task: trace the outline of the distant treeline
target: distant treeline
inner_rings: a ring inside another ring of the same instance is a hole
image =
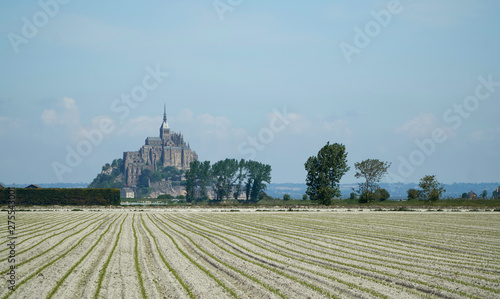
[[[486,190],[489,198],[493,195],[493,191],[500,185],[500,181],[496,183],[462,183],[444,184],[446,190],[445,199],[452,198],[460,198],[464,192],[468,192],[472,190],[474,192],[479,196],[480,196],[483,190]],[[301,199],[307,188],[305,183],[272,183],[268,185],[266,192],[270,197],[281,198],[285,194],[289,194],[292,199]],[[391,200],[402,199],[407,199],[407,190],[418,186],[418,183],[380,183],[380,187],[386,189],[391,195]],[[349,198],[349,195],[353,188],[357,186],[354,182],[350,184],[340,184],[340,189],[342,193],[342,198]]]
[[[84,189],[80,188],[64,189],[26,189],[16,189],[16,205],[120,205],[120,189]],[[0,204],[7,205],[8,193],[8,189],[0,189]]]

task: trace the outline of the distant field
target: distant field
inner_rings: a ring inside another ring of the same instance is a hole
[[[500,298],[500,212],[389,212],[359,211],[279,212],[192,210],[150,210],[138,211],[124,209],[95,211],[18,211],[16,227],[16,291],[9,292],[7,279],[9,247],[1,246],[2,287],[0,294],[3,298],[252,298]],[[0,233],[5,241],[8,235],[6,230]]]

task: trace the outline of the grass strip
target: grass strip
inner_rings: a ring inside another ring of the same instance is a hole
[[[135,244],[134,249],[134,253],[135,267],[138,274],[139,284],[140,284],[141,292],[143,298],[147,298],[146,292],[143,283],[142,274],[140,268],[138,257],[138,243],[136,231],[134,224],[135,222],[135,214],[134,214],[132,222],[132,224],[134,239]]]
[[[61,229],[58,226],[62,223],[66,224],[65,225],[65,226],[73,223],[79,221],[85,217],[79,217],[79,218],[73,221],[69,222],[69,223],[64,220],[62,220],[58,222],[53,222],[42,226],[44,227],[38,227],[38,229],[31,231],[28,233],[20,234],[16,234],[17,238],[20,239],[24,239],[20,241],[17,245],[20,245],[29,240],[49,233]],[[45,226],[55,227],[57,227],[56,228],[46,231],[43,233],[31,236],[30,235],[35,234],[40,231],[45,230]],[[5,248],[5,249],[0,250],[0,253],[10,250],[9,248]],[[30,236],[29,238],[23,238],[26,236]]]
[[[261,285],[268,290],[281,297],[282,298],[287,298],[284,294],[279,291],[278,289],[274,288],[267,284],[262,282],[256,278],[248,274],[237,268],[230,265],[219,259],[202,248],[197,244],[189,237],[181,232],[177,231],[180,234],[189,240],[194,246],[207,255],[221,264],[234,271]],[[156,219],[161,222],[162,221],[156,218],[154,219]],[[201,236],[205,238],[207,237],[203,236]]]
[[[44,270],[46,268],[50,266],[67,255],[67,254],[73,250],[79,245],[89,236],[99,229],[102,224],[104,224],[104,222],[99,225],[93,230],[82,238],[74,245],[68,250],[62,254],[60,255],[55,259],[46,264],[17,284],[16,287],[17,289],[21,286]],[[10,292],[3,296],[2,299],[8,298],[10,295],[14,293],[15,292]]]
[[[47,240],[57,236],[73,229],[81,225],[83,223],[80,223],[70,228],[55,234],[49,236],[45,238],[33,245],[17,253],[16,254],[16,255],[20,255],[22,253],[26,252],[39,245]],[[68,223],[64,225],[66,226],[70,224],[70,223]],[[21,242],[17,245],[19,245],[23,242]],[[70,222],[73,223],[76,221],[72,221],[74,222]],[[56,228],[55,230],[57,230]]]
[[[157,250],[163,262],[169,270],[174,276],[178,281],[187,293],[189,297],[193,299],[196,298],[189,287],[188,286],[181,278],[177,272],[167,261],[164,256],[161,252],[156,239],[149,229],[145,224],[144,221],[141,215],[141,220],[145,229],[147,231],[154,241]]]
[[[371,232],[372,235],[367,234],[366,228],[357,228],[355,222],[349,226],[350,223],[335,223],[336,230],[335,236],[331,235],[331,227],[326,227],[314,223],[307,222],[310,226],[305,226],[306,223],[302,217],[299,225],[294,224],[287,220],[282,220],[280,224],[288,228],[297,227],[304,232],[313,229],[317,234],[326,235],[331,238],[341,241],[350,240],[356,242],[359,240],[352,237],[353,234],[363,238],[363,242],[375,246],[381,246],[399,251],[407,251],[410,247],[415,252],[419,251],[418,258],[437,260],[439,259],[429,257],[429,253],[433,253],[437,257],[451,258],[449,249],[436,248],[443,245],[442,239],[438,239],[442,242],[429,243],[424,231],[417,232],[426,237],[420,237],[419,241],[424,243],[419,244],[415,244],[415,234],[410,234],[398,233],[398,238],[397,242],[405,244],[403,249],[396,245],[387,244],[386,240],[394,241],[394,232],[390,233],[384,233],[383,225],[370,223],[377,227],[379,230],[375,232]],[[467,255],[454,253],[452,260],[461,264],[468,262],[469,265],[474,263],[478,258],[486,262],[490,267],[492,263],[497,263],[496,256],[486,259],[482,256],[478,256],[478,252],[475,248],[475,241],[471,248],[475,252],[468,252]],[[339,232],[338,228],[348,230],[349,234]],[[441,230],[441,228],[432,228],[428,227],[428,230],[435,231]],[[278,218],[284,218],[282,214],[272,220],[276,222]],[[375,242],[367,242],[368,238]],[[317,222],[318,218],[311,221]],[[277,226],[272,225],[275,230]],[[382,242],[381,239],[387,239]]]
[[[53,245],[53,246],[37,255],[30,258],[17,264],[16,267],[18,267],[35,259],[43,255],[52,250],[63,242],[70,237],[75,235],[83,231],[89,227],[90,226],[101,220],[103,218],[100,218],[93,222],[87,225],[87,226],[80,230],[72,234],[67,236],[57,243]],[[2,271],[0,274],[5,274],[10,270],[4,270],[6,271]]]
[[[303,255],[315,259],[320,259],[335,264],[341,265],[347,269],[350,267],[370,273],[372,272],[391,277],[396,279],[399,278],[397,275],[374,269],[367,268],[362,266],[352,264],[326,258],[319,257],[315,255],[306,253],[302,251],[292,249],[288,247],[269,241],[259,237],[253,236],[253,237],[272,244],[285,250],[287,250],[299,255]],[[443,287],[442,285],[434,284],[417,279],[407,278],[405,279],[414,283],[427,286],[427,287],[455,293],[468,297],[473,296],[472,298],[479,298],[459,290]],[[224,231],[224,233],[232,235],[244,240],[256,246],[272,252],[273,251],[248,241],[249,240]],[[386,267],[392,268],[409,272],[414,273],[414,271],[403,269],[388,265],[383,265]],[[300,240],[292,236],[284,234],[278,233],[274,231],[273,233],[285,236],[288,238]],[[330,266],[318,264],[319,266],[333,270],[336,270]],[[300,245],[296,243],[294,244],[309,251],[310,247]],[[285,254],[283,251],[278,254],[292,258],[294,257]],[[482,288],[488,291],[492,289],[479,286],[471,285],[477,287]],[[271,237],[278,240],[285,241],[273,235]],[[310,245],[318,245],[301,239],[302,242],[311,243]],[[434,275],[426,273],[421,273],[432,277]],[[436,277],[437,278],[447,279],[444,277]],[[219,236],[231,242],[223,236]],[[302,260],[306,263],[308,261]]]
[[[97,298],[99,294],[100,290],[102,286],[102,282],[106,272],[106,270],[109,264],[115,250],[118,244],[122,230],[122,228],[123,224],[128,216],[127,214],[126,216],[123,220],[120,225],[119,231],[112,249],[108,257],[101,270],[99,277],[97,288],[95,293],[94,298]]]
[[[26,216],[24,214],[22,218],[17,214],[15,221],[19,227],[16,227],[16,230],[18,237],[25,236],[44,229],[47,226],[52,226],[57,223],[65,221],[69,216],[58,218],[59,222],[54,222],[54,217],[47,216],[47,217],[36,219],[36,221],[29,222],[21,220]],[[0,234],[0,238],[5,238],[10,235],[8,232],[4,234],[3,231],[1,236]]]
[[[451,282],[469,287],[474,287],[495,293],[500,293],[500,290],[490,287],[467,282],[460,280],[426,272],[412,270],[405,268],[393,266],[392,264],[400,264],[396,262],[390,264],[384,263],[368,262],[364,260],[356,258],[351,258],[343,257],[343,258],[352,260],[361,263],[365,263],[376,266],[385,267],[401,271],[405,271],[416,274],[433,277],[434,278],[446,280]],[[274,234],[278,234],[288,238],[295,239],[302,242],[308,243],[308,245],[313,245],[329,249],[329,247],[313,242],[299,239],[288,234],[285,234],[274,232]],[[295,251],[284,246],[272,242],[272,244],[281,248],[299,253],[302,251]],[[258,239],[264,242],[270,242],[265,239],[252,234],[254,238]],[[288,242],[285,239],[278,238],[274,235],[270,235],[273,238],[284,242]],[[296,246],[306,249],[310,249],[310,246],[303,246],[295,243]],[[330,255],[333,253],[317,250],[317,252],[323,254]],[[350,264],[337,261],[338,264],[348,267]],[[243,239],[254,245],[264,249],[269,250],[261,246],[248,241],[247,239]],[[333,262],[333,260],[317,257],[318,258],[326,261]],[[362,270],[366,270],[364,267],[356,266]],[[301,253],[312,257],[314,256],[305,253]],[[449,291],[454,292],[456,290],[448,289]],[[420,284],[425,282],[417,280]],[[386,273],[386,275],[393,276],[392,274]],[[487,279],[479,278],[479,279],[488,281]],[[239,236],[232,234],[234,236],[241,238]],[[380,274],[384,274],[386,272],[380,272]],[[336,255],[341,258],[343,256]],[[371,258],[375,260],[377,258]],[[419,267],[411,265],[413,267]],[[459,294],[463,295],[465,294],[461,293]]]
[[[57,282],[55,286],[49,293],[46,298],[48,299],[50,298],[56,293],[60,286],[64,281],[73,271],[94,249],[98,244],[101,240],[107,233],[115,222],[120,218],[118,217],[117,217],[100,236],[98,239],[84,255],[69,269],[61,279]]]
[[[296,282],[308,287],[315,291],[332,298],[340,298],[336,296],[321,288],[306,281],[301,280],[296,277],[279,270],[273,267],[262,264],[246,258],[242,256],[230,251],[214,242],[212,239],[206,238],[209,241],[216,246],[220,248],[226,252],[243,260],[256,265],[285,277]],[[177,231],[166,223],[160,220],[161,222],[172,230]],[[191,231],[195,233],[197,232]]]
[[[347,286],[347,287],[352,288],[358,289],[361,291],[371,294],[376,297],[381,298],[387,298],[387,296],[374,290],[357,285],[357,284],[344,281],[336,277],[329,275],[316,271],[310,270],[301,266],[293,265],[287,263],[271,257],[258,253],[232,241],[227,238],[212,231],[206,230],[196,227],[195,229],[205,232],[207,234],[211,234],[219,237],[236,246],[240,247],[245,250],[251,253],[262,257],[275,262],[307,272],[317,275]],[[233,234],[227,233],[227,231],[223,232],[237,237],[255,246],[273,253],[279,255],[284,256],[290,259],[296,260],[301,262],[322,267],[331,270],[352,276],[356,277],[361,278],[361,275],[357,275],[345,270],[328,267],[324,265],[317,265],[306,260],[287,255],[282,252],[278,252],[262,246],[250,241],[246,238],[242,238]],[[191,231],[207,239],[211,242],[216,244],[213,242],[205,236],[192,230]],[[365,278],[377,283],[381,282],[373,278]],[[183,225],[176,223],[178,225],[182,227],[187,230]]]
[[[235,298],[239,298],[235,291],[226,286],[222,281],[215,276],[209,271],[191,258],[191,257],[182,250],[172,236],[159,227],[155,222],[153,222],[157,227],[160,231],[161,231],[168,237],[169,237],[181,254],[186,257],[189,261],[210,277],[215,281]],[[148,217],[149,219],[149,214]]]

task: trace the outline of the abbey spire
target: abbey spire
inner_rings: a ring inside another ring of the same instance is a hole
[[[169,139],[170,133],[170,129],[167,121],[166,106],[166,102],[164,105],[164,111],[163,120],[162,124],[160,128],[160,137],[162,140]]]
[[[164,104],[164,111],[163,120],[162,129],[163,127],[165,128],[169,128],[167,120],[166,107],[166,101]]]

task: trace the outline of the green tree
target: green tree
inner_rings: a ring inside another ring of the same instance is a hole
[[[386,189],[382,188],[377,188],[379,189],[375,190],[374,195],[375,200],[380,201],[385,201],[389,199],[390,198],[390,194]]]
[[[164,179],[172,181],[181,181],[183,172],[175,167],[173,166],[167,166],[161,170],[161,175]]]
[[[174,199],[174,196],[169,194],[162,194],[158,196],[157,199],[165,199],[169,200]]]
[[[436,201],[440,199],[442,195],[442,194],[447,191],[444,189],[444,185],[440,183],[436,180],[435,175],[428,175],[423,177],[420,181],[419,186],[422,190],[419,193],[419,197],[421,200],[428,201]]]
[[[190,163],[190,169],[185,172],[184,174],[186,181],[185,185],[186,187],[186,201],[189,202],[204,200],[208,198],[207,191],[207,187],[210,181],[211,177],[211,172],[210,161],[206,161],[202,162],[196,160]]]
[[[244,182],[247,176],[246,166],[247,162],[243,159],[241,159],[238,164],[238,172],[236,180],[237,182],[233,195],[234,199],[238,199],[243,190],[242,191],[243,186],[243,182]]]
[[[253,202],[257,202],[260,198],[262,192],[266,190],[267,186],[265,183],[270,183],[271,179],[271,166],[266,164],[250,160],[246,163],[247,177],[246,187],[245,185],[247,199]]]
[[[229,198],[235,182],[237,178],[236,177],[239,168],[239,164],[237,160],[233,159],[226,159],[215,163],[212,167],[212,173],[214,181],[214,189],[216,196],[216,200],[222,200],[224,197]]]
[[[259,200],[268,200],[266,201],[274,200],[274,198],[268,195],[263,191],[261,192],[260,193],[258,199]]]
[[[353,192],[351,192],[350,195],[349,200],[352,201],[357,200],[358,198],[357,193]]]
[[[138,178],[138,187],[149,187],[150,180],[152,173],[149,169],[144,169],[141,173]]]
[[[487,199],[488,193],[488,191],[487,190],[483,190],[481,194],[481,198],[483,199]]]
[[[162,177],[162,173],[158,171],[154,171],[153,173],[152,171],[150,178],[151,182],[156,182],[161,181]]]
[[[199,195],[198,200],[207,200],[208,198],[207,188],[212,178],[211,166],[210,161],[203,161],[205,162],[201,163],[198,169],[198,179]]]
[[[196,187],[196,182],[198,170],[200,163],[200,162],[196,160],[190,163],[190,167],[184,174],[186,182],[185,184],[186,192],[186,200],[189,204],[190,203],[194,201],[196,197],[195,191]]]
[[[118,168],[118,171],[119,169],[121,173],[122,171],[123,163],[123,159],[119,158],[120,159],[114,159],[112,162],[111,166],[117,168]]]
[[[283,196],[283,200],[286,201],[292,200],[291,199],[291,198],[289,194],[284,194]]]
[[[196,160],[190,163],[190,169],[185,172],[184,174],[186,181],[185,185],[186,187],[186,200],[189,204],[189,202],[199,201],[208,199],[207,188],[212,178],[211,168],[210,161],[206,161],[202,162]]]
[[[379,188],[377,184],[387,172],[391,164],[390,162],[383,162],[377,159],[368,159],[361,162],[356,162],[355,165],[356,170],[355,177],[358,178],[364,178],[365,182],[359,184],[359,193],[362,194],[360,201],[364,197],[363,202],[369,202],[371,198],[377,198],[373,195]]]
[[[305,168],[307,172],[306,183],[308,187],[306,193],[310,196],[311,200],[317,201],[321,204],[329,205],[334,197],[340,196],[339,182],[343,175],[349,170],[349,166],[347,164],[347,153],[344,145],[336,143],[330,145],[329,142],[318,152],[318,156],[310,156],[305,164]]]
[[[303,194],[302,199],[303,200],[308,200],[308,198],[307,194]]]
[[[122,171],[123,166],[122,159],[114,159],[111,165],[107,162],[102,168],[102,172],[99,174],[97,176],[87,188],[121,188],[124,182],[117,177],[123,172]],[[112,167],[111,173],[108,174],[103,172],[108,170]]]
[[[407,190],[408,197],[407,195],[408,200],[415,200],[419,198],[420,197],[419,194],[419,190],[415,189],[411,189]]]

